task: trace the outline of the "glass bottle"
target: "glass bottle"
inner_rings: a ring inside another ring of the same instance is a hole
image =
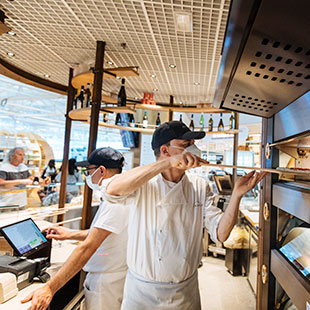
[[[224,126],[222,118],[222,113],[220,113],[220,120],[218,126],[218,131],[224,131]]]
[[[201,115],[200,120],[199,124],[200,122],[200,128],[201,126],[200,130],[203,131],[204,131],[204,117],[202,112]]]
[[[78,108],[83,108],[84,96],[84,86],[81,86],[81,89],[77,99],[77,108],[80,109]]]
[[[108,122],[108,114],[106,113],[104,114],[103,115],[103,122],[106,123]]]
[[[192,131],[194,131],[195,128],[194,123],[194,114],[191,114],[191,120],[189,125],[189,129]]]
[[[87,87],[85,91],[85,96],[84,101],[85,99],[84,103],[84,107],[89,107],[90,105],[91,98],[90,83],[87,83]]]
[[[116,105],[121,106],[126,106],[126,97],[125,84],[125,80],[123,77],[122,82],[122,84],[120,90],[118,94],[118,104]]]
[[[147,113],[145,110],[143,118],[143,123],[142,121],[143,124],[143,128],[147,128],[148,126],[148,120]]]
[[[115,125],[119,125],[120,127],[121,123],[121,117],[120,113],[117,113],[115,123]]]
[[[129,126],[131,127],[135,127],[135,122],[134,115],[130,113],[129,116]]]
[[[212,114],[210,114],[210,118],[208,124],[208,131],[211,132],[213,131],[213,121]]]
[[[180,116],[179,121],[182,122],[183,122],[182,118],[182,114],[180,114]]]
[[[159,126],[161,125],[160,114],[160,113],[157,114],[156,125]]]
[[[231,112],[231,115],[229,121],[230,126],[228,127],[231,129],[236,129],[236,124],[234,114],[234,112]]]

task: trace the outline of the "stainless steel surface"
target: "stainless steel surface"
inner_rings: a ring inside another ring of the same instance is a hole
[[[302,220],[310,224],[310,191],[304,190],[305,191],[299,190],[295,190],[291,188],[278,184],[274,184],[272,188],[273,197],[272,201],[273,205],[286,212],[293,215]]]
[[[278,141],[284,139],[286,139],[292,136],[300,134],[308,131],[310,136],[310,124],[309,120],[310,108],[310,92],[308,91],[307,93],[282,110],[274,116],[274,141]],[[304,142],[300,141],[299,140],[299,144],[305,146],[310,146],[309,135],[307,140],[306,138]],[[295,145],[297,146],[298,140],[297,138],[297,144],[295,140]],[[310,56],[309,61],[310,63]]]
[[[219,76],[220,81],[218,94],[223,93],[223,97],[217,96],[215,104],[219,107],[226,108],[236,111],[266,117],[270,117],[303,95],[309,90],[310,68],[310,37],[304,35],[310,31],[310,27],[308,14],[310,7],[309,1],[304,0],[296,2],[292,0],[283,1],[279,0],[270,1],[266,0],[260,1],[256,0],[251,7],[252,12],[256,16],[250,16],[249,20],[238,28],[232,24],[236,21],[231,13],[228,29],[232,28],[237,32],[242,31],[246,37],[244,46],[240,43],[239,52],[235,58],[235,65],[229,68],[230,76],[228,81],[223,78],[228,75],[224,60],[220,68],[220,72],[226,72]],[[235,49],[235,45],[239,43],[232,40],[233,34],[228,32],[225,42],[224,55],[228,55],[230,49]],[[232,8],[236,5],[233,1]],[[226,66],[230,62],[226,61]]]

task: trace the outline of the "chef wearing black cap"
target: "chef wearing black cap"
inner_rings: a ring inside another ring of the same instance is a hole
[[[224,213],[213,205],[213,197],[207,182],[200,177],[187,173],[188,169],[198,167],[205,162],[200,156],[200,150],[194,145],[194,139],[204,138],[205,132],[193,132],[182,122],[172,121],[163,124],[154,131],[152,145],[157,162],[127,171],[120,176],[116,176],[107,184],[105,192],[105,199],[112,204],[122,203],[127,205],[130,210],[128,229],[128,246],[127,257],[128,271],[124,291],[123,310],[161,309],[196,310],[201,309],[198,285],[197,268],[202,256],[202,229],[204,225],[214,241],[226,241],[236,221],[241,197],[258,183],[264,175],[251,173],[241,178],[236,184],[228,207]]]
[[[76,273],[84,266],[84,270],[88,273],[84,285],[84,290],[86,302],[86,309],[90,310],[94,309],[107,310],[120,310],[122,301],[123,290],[127,269],[126,259],[127,239],[128,209],[122,205],[112,206],[108,206],[102,202],[89,230],[74,232],[70,232],[61,227],[51,227],[47,229],[47,238],[59,240],[64,240],[69,239],[83,241],[74,251],[63,266],[51,280],[44,286],[33,292],[21,302],[26,302],[32,299],[31,310],[42,310],[47,308],[54,294]],[[124,158],[121,153],[111,148],[101,148],[93,151],[86,161],[76,163],[77,166],[86,167],[85,173],[87,185],[94,190],[102,190],[109,178],[117,174],[121,173],[124,161]]]

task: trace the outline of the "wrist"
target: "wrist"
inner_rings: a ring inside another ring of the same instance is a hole
[[[52,279],[46,283],[46,285],[52,295],[54,295],[57,291],[59,289],[57,289],[55,284],[54,283],[53,279]]]
[[[233,199],[239,200],[240,202],[241,198],[242,200],[243,194],[239,193],[237,190],[233,190],[231,197]]]

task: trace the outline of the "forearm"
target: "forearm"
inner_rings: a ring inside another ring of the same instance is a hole
[[[82,230],[74,232],[70,232],[69,239],[69,240],[84,241],[88,235],[89,230],[88,229],[86,230]]]
[[[236,195],[238,194],[233,193],[232,195],[228,206],[219,222],[217,230],[217,237],[220,242],[222,242],[226,241],[230,234],[237,220],[239,208],[239,206],[242,196]]]
[[[77,273],[79,272],[89,259],[97,248],[86,246],[83,244],[76,248],[64,264],[56,274],[47,284],[50,288],[53,294],[54,294],[68,281]]]
[[[171,164],[169,159],[163,159],[165,160],[160,160],[150,164],[132,169],[121,174],[112,179],[112,181],[107,185],[106,190],[107,194],[112,195],[118,196],[122,196],[133,192],[151,179],[158,174],[162,172],[167,169],[171,168]]]
[[[8,180],[5,180],[1,179],[0,181],[0,185],[7,185],[12,186],[16,185],[25,184],[25,179]]]

